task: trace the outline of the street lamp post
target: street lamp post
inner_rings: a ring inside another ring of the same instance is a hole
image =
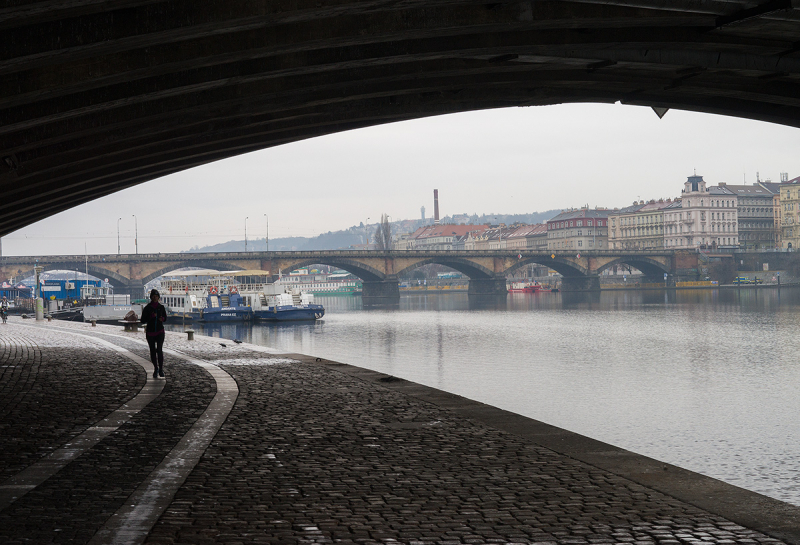
[[[135,214],[134,213],[133,217],[135,221],[135,253],[138,254],[138,221]]]
[[[245,218],[244,226],[245,246],[245,254],[247,251],[247,220],[250,218],[248,217]]]
[[[366,250],[369,250],[369,239],[368,222],[370,218],[368,217],[367,216],[365,224],[366,244]]]
[[[267,236],[264,240],[267,244],[267,251],[269,251],[269,216],[268,214],[264,214],[264,217],[267,218]]]
[[[117,230],[118,240],[118,255],[120,255],[120,239],[119,222],[120,222],[122,218],[118,218]]]

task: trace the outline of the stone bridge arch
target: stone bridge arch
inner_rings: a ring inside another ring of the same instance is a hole
[[[587,268],[569,258],[557,255],[554,259],[549,256],[543,256],[541,257],[534,257],[524,258],[515,263],[506,270],[504,274],[508,275],[531,264],[535,264],[548,267],[565,277],[571,277],[586,276],[592,273]]]
[[[279,266],[281,275],[287,275],[292,271],[297,269],[315,264],[320,264],[334,266],[342,269],[358,277],[363,281],[370,282],[380,282],[385,280],[387,276],[385,273],[367,264],[361,262],[355,259],[341,258],[336,258],[315,257],[294,261],[282,261]]]
[[[152,272],[141,279],[142,286],[149,282],[169,272],[184,268],[193,267],[223,271],[230,270],[237,270],[242,268],[227,262],[211,260],[205,261],[192,260],[192,261],[179,262],[168,265]]]
[[[109,279],[109,283],[116,288],[127,288],[131,283],[129,278],[107,269],[99,267],[95,264],[89,263],[88,269],[85,262],[63,262],[65,263],[47,264],[42,264],[43,272],[62,270],[67,271],[73,271],[77,270],[80,273],[87,273],[102,280]],[[35,276],[35,271],[31,268],[20,273],[21,278]]]
[[[430,264],[436,264],[445,266],[453,269],[465,275],[471,279],[490,279],[496,277],[496,273],[483,265],[467,258],[450,258],[443,256],[420,260],[405,267],[396,273],[399,278],[420,267]]]
[[[0,236],[56,213],[134,185],[223,158],[343,130],[462,111],[582,102],[637,104],[664,110],[678,108],[800,126],[797,44],[800,8],[796,0],[675,0],[562,0],[558,2],[224,2],[204,0],[172,3],[156,18],[152,0],[37,2],[7,2],[3,8],[4,77],[0,165]]]
[[[665,273],[671,273],[671,268],[667,265],[649,257],[643,256],[635,256],[624,256],[610,261],[599,267],[596,271],[597,274],[601,274],[605,271],[617,265],[629,265],[641,271],[645,277],[654,279],[657,278],[661,279]]]

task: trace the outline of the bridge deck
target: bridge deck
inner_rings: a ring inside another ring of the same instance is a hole
[[[796,0],[604,0],[513,2],[406,0],[402,2],[359,0],[273,2],[194,0],[101,2],[86,0],[25,2],[14,0],[0,8],[0,192],[0,236],[69,208],[137,184],[212,161],[307,138],[384,123],[471,110],[580,102],[621,103],[731,115],[800,127],[800,11]]]

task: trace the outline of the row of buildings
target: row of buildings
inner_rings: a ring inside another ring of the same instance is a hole
[[[795,249],[800,247],[800,177],[789,180],[787,174],[781,174],[781,182],[760,181],[752,185],[708,184],[698,175],[689,176],[679,198],[635,202],[630,206],[612,209],[588,207],[564,211],[541,225],[434,225],[423,227],[413,233],[397,236],[394,245],[397,250],[423,249],[428,250],[465,249],[590,250],[705,249]]]

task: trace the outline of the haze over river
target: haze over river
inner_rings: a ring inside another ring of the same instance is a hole
[[[326,307],[325,319],[314,324],[213,326],[194,325],[198,333],[251,342],[283,350],[313,355],[391,374],[506,409],[780,499],[800,505],[800,289],[744,289],[737,290],[619,291],[596,294],[512,294],[503,302],[471,304],[465,294],[403,296],[398,310],[363,310],[360,297],[317,297]]]

